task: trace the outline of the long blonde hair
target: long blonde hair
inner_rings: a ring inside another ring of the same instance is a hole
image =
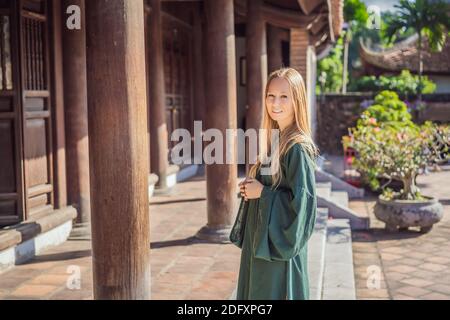
[[[275,187],[279,185],[281,181],[282,171],[280,164],[280,160],[296,143],[301,144],[309,156],[313,161],[319,155],[319,151],[312,139],[310,124],[310,118],[304,81],[300,73],[296,70],[292,68],[282,68],[271,73],[266,84],[264,99],[264,108],[261,128],[266,129],[264,134],[259,141],[259,155],[256,164],[251,168],[249,173],[250,177],[255,178],[258,171],[261,167],[264,159],[270,153],[272,157],[272,162],[271,167],[274,168],[272,174],[272,186]],[[289,84],[293,105],[295,120],[293,123],[280,133],[279,139],[278,150],[271,150],[272,142],[272,137],[271,133],[273,129],[280,129],[277,122],[272,119],[269,114],[267,109],[266,100],[270,83],[274,78],[284,78]]]

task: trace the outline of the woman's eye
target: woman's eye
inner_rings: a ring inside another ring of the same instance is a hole
[[[282,95],[281,97],[282,99],[286,99],[289,98],[285,95]]]

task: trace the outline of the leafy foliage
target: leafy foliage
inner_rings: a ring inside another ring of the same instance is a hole
[[[316,90],[317,93],[334,92],[339,92],[342,87],[343,61],[343,39],[339,38],[336,44],[329,54],[329,56],[323,59],[318,62],[317,70],[318,78],[319,76],[318,83]]]
[[[386,188],[384,198],[416,200],[423,198],[415,183],[416,176],[430,163],[440,160],[442,155],[448,156],[450,141],[450,131],[448,126],[438,126],[430,122],[420,126],[413,123],[404,103],[400,101],[394,92],[384,91],[375,98],[375,104],[370,107],[361,115],[356,128],[352,128],[350,142],[346,139],[349,146],[355,149],[358,155],[354,164],[357,170],[361,172],[372,189],[385,188],[380,185],[379,178],[395,179],[403,182],[403,189],[397,194]]]
[[[365,76],[356,80],[351,86],[351,91],[365,91],[378,92],[384,90],[392,90],[397,92],[402,96],[418,94],[421,87],[423,93],[427,94],[435,92],[436,88],[436,84],[425,76],[420,81],[419,76],[411,74],[409,70],[403,70],[399,76],[382,76],[378,77],[372,76]]]
[[[450,20],[448,16],[448,4],[441,0],[401,0],[394,6],[399,11],[389,17],[383,34],[392,42],[400,31],[404,31],[408,29],[412,29],[420,36],[427,36],[429,44],[432,50],[437,51],[441,51],[445,43],[447,34],[450,27]]]
[[[412,1],[406,0],[400,0],[398,4],[394,6],[399,10],[390,18],[384,33],[389,42],[393,41],[400,30],[413,29],[418,35],[418,41],[417,46],[419,54],[419,77],[422,78],[423,68],[423,38],[427,38],[429,46],[432,51],[442,51],[445,44],[447,35],[450,29],[450,20],[448,14],[448,5],[445,1],[439,0],[416,0]],[[419,95],[421,96],[423,87],[419,86]]]
[[[366,111],[365,110],[357,123],[358,127],[365,125],[366,119],[372,119],[378,123],[384,123],[392,127],[407,126],[411,127],[415,125],[411,120],[411,115],[408,111],[407,105],[404,102],[400,101],[398,95],[392,91],[383,91],[375,97],[374,104],[369,107]]]
[[[362,1],[358,0],[345,0],[344,3],[344,20],[348,22],[353,21],[359,22],[360,23],[365,24],[369,17],[366,6]]]

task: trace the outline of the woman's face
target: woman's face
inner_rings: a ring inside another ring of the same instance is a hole
[[[288,81],[283,78],[274,78],[270,83],[268,89],[266,100],[266,104],[267,110],[270,116],[273,120],[277,122],[281,130],[283,130],[292,123],[293,123],[295,114],[294,113],[293,99],[292,98]]]

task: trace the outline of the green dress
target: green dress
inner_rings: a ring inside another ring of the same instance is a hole
[[[309,300],[309,283],[307,265],[307,243],[314,229],[317,203],[316,196],[314,166],[311,159],[304,149],[300,144],[294,144],[280,162],[283,172],[281,183],[275,190],[271,188],[272,181],[271,176],[258,173],[256,177],[264,186],[262,193],[260,198],[247,201],[241,200],[240,210],[247,211],[238,213],[242,220],[237,219],[233,227],[232,234],[243,232],[240,241],[236,241],[235,237],[230,237],[231,241],[242,249],[236,299],[241,300]]]

